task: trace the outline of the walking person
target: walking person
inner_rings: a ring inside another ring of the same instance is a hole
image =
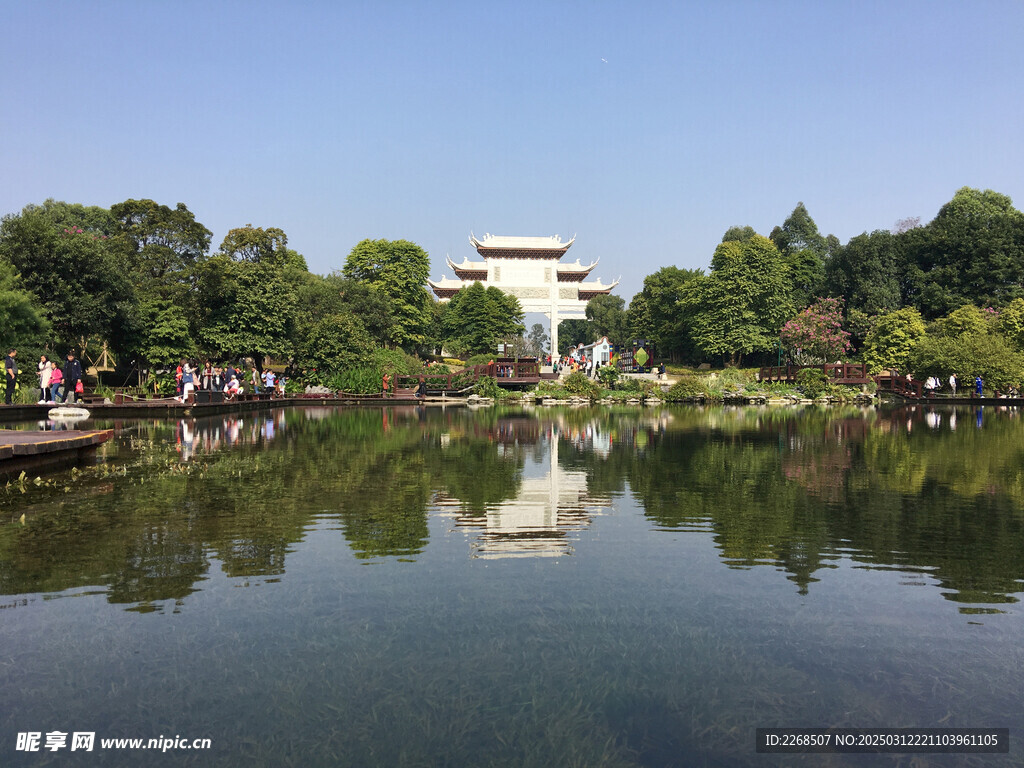
[[[983,380],[980,376],[976,376],[975,383],[976,393],[979,398],[983,396]]]
[[[957,378],[955,374],[951,374],[948,381],[952,393],[952,397],[956,398],[957,386]]]
[[[254,362],[251,373],[251,384],[253,388],[253,393],[260,394],[262,381],[258,370]]]
[[[195,387],[195,374],[190,364],[186,361],[183,366],[181,384],[182,382],[182,389],[181,402],[188,402],[194,391]]]
[[[16,390],[17,382],[18,369],[16,361],[17,351],[14,347],[8,351],[5,361],[6,386],[5,393],[5,404],[12,404],[12,399]]]
[[[45,404],[48,398],[50,382],[53,369],[53,365],[45,354],[41,356],[38,366],[40,382],[39,381],[40,391],[40,398],[37,404]]]
[[[62,371],[59,365],[54,364],[51,371],[49,396],[48,400],[49,404],[55,404],[59,401],[59,397],[58,393],[62,384],[63,376]]]
[[[64,398],[64,403],[72,403],[76,402],[81,384],[82,370],[80,362],[77,360],[73,351],[68,351],[67,358],[63,372],[63,378],[65,391]]]

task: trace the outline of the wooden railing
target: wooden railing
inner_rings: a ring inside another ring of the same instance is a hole
[[[919,398],[922,397],[923,387],[922,382],[912,379],[908,376],[900,375],[895,372],[886,372],[874,378],[880,390],[889,391],[902,396]]]
[[[822,370],[833,383],[842,384],[865,384],[872,381],[864,363],[834,363],[832,364],[797,366],[793,365],[779,366],[766,366],[759,369],[759,381],[785,382],[794,383],[800,370],[811,369]]]
[[[425,381],[428,392],[459,392],[473,385],[480,377],[487,376],[494,378],[500,384],[521,384],[538,382],[541,378],[539,361],[497,361],[465,368],[461,372],[452,374],[433,374],[399,375],[395,377],[395,385],[397,389],[415,390],[419,385],[421,378]]]

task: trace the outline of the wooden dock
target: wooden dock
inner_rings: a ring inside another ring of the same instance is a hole
[[[82,458],[113,436],[113,430],[76,431],[72,430],[29,431],[0,429],[0,474],[7,475],[25,470],[30,471],[55,463],[73,462]]]

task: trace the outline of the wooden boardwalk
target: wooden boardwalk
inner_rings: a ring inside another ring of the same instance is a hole
[[[113,436],[113,430],[77,431],[73,430],[29,431],[0,429],[0,473],[7,475],[22,470],[26,471],[57,462],[75,461],[108,440]]]

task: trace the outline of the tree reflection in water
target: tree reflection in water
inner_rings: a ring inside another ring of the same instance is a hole
[[[14,595],[104,585],[109,600],[143,612],[186,600],[217,567],[230,578],[259,581],[282,577],[288,557],[314,526],[337,530],[354,557],[372,562],[382,558],[417,559],[429,542],[432,515],[470,538],[469,556],[484,557],[573,556],[597,514],[624,512],[635,497],[654,531],[710,531],[723,563],[731,568],[777,567],[806,594],[821,574],[844,558],[866,568],[896,568],[925,575],[966,612],[998,611],[1000,604],[1016,602],[1024,577],[1024,457],[1021,417],[1016,409],[957,410],[912,406],[889,410],[849,408],[720,408],[524,410],[348,409],[313,408],[177,421],[116,421],[117,438],[100,451],[98,465],[56,475],[39,486],[9,488],[2,498],[8,523],[0,531],[0,592]]]

